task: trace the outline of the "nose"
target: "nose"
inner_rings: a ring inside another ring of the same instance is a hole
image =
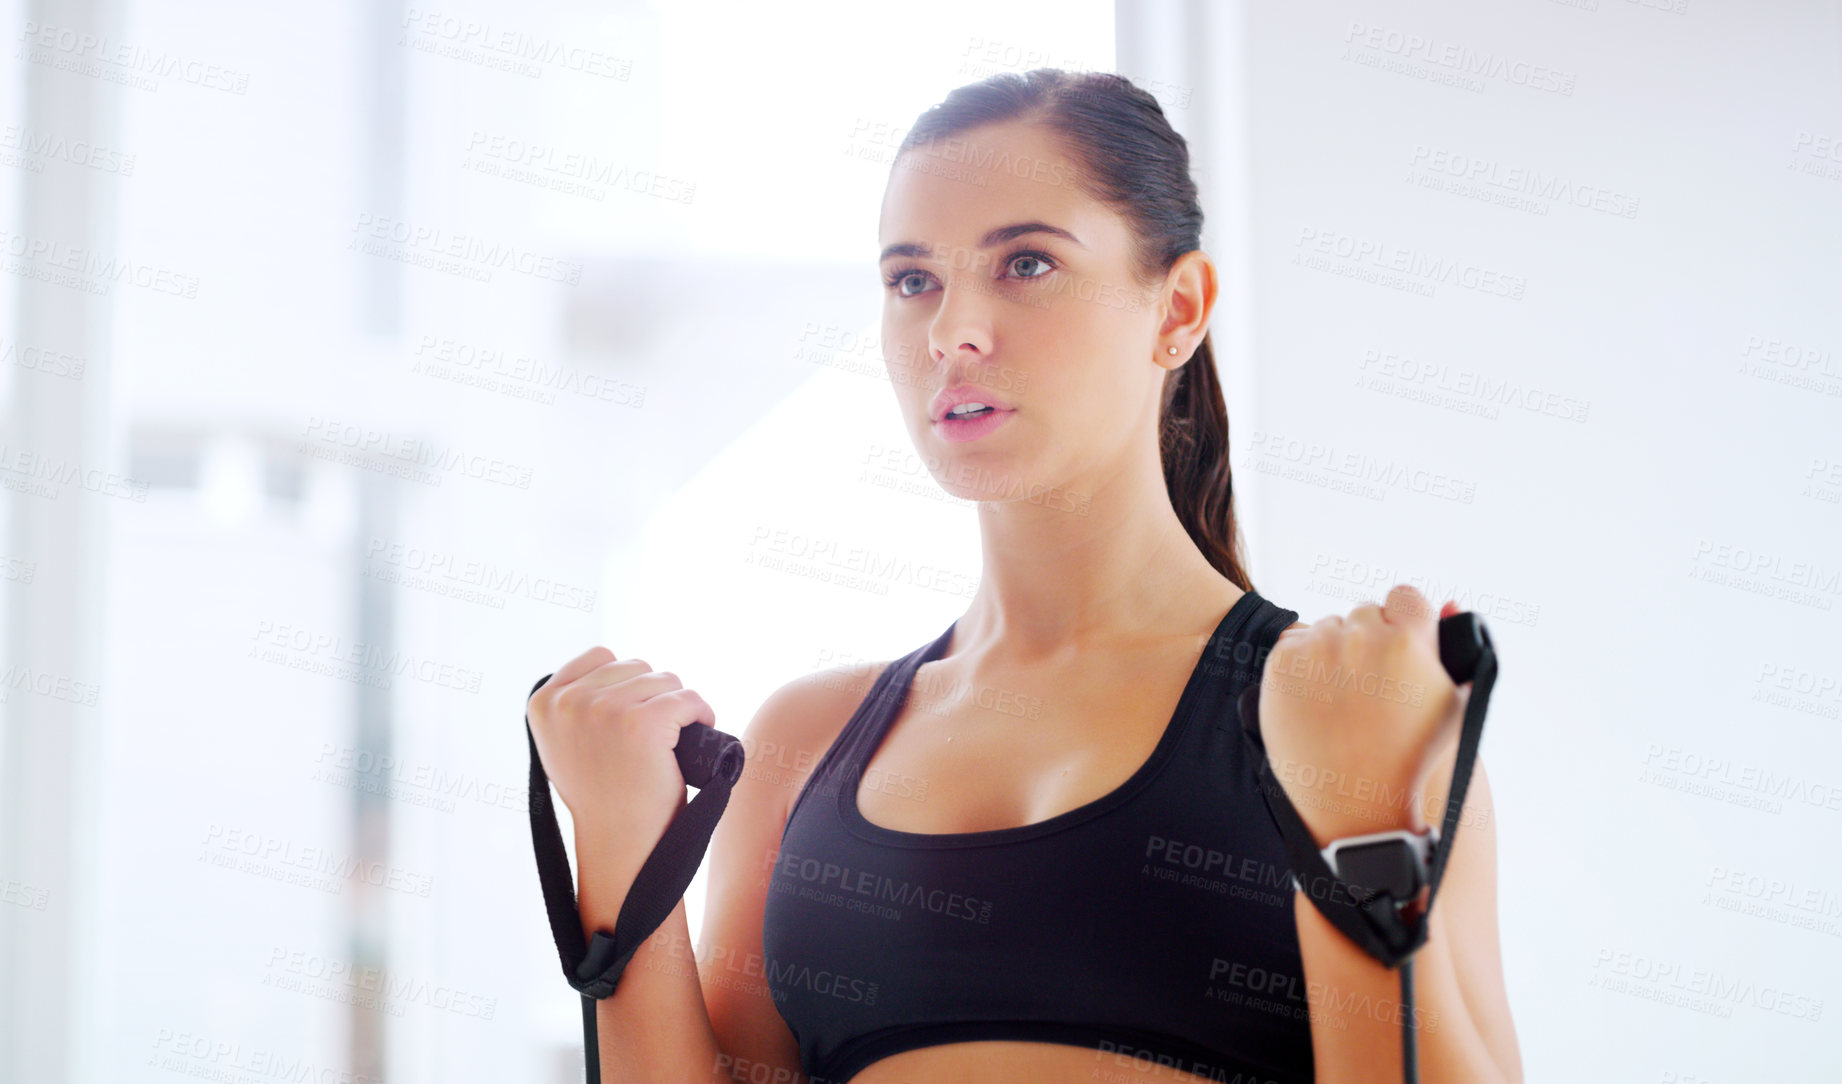
[[[929,327],[928,337],[931,360],[935,362],[963,360],[971,362],[981,361],[991,353],[993,338],[989,298],[980,295],[977,281],[958,281],[959,275],[951,274],[941,291],[941,296]],[[976,269],[966,274],[967,280],[976,280]]]

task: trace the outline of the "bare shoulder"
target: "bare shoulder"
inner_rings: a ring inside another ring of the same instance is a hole
[[[780,686],[764,700],[742,736],[746,756],[745,777],[752,776],[779,798],[780,822],[782,826],[800,788],[856,711],[889,662],[845,664],[800,675]]]

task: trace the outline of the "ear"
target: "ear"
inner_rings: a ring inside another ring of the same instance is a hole
[[[1175,369],[1188,362],[1208,329],[1209,320],[1219,294],[1219,281],[1214,263],[1206,253],[1197,248],[1178,257],[1167,274],[1160,298],[1161,315],[1153,358],[1162,368]],[[1173,355],[1165,347],[1175,345],[1178,351]]]

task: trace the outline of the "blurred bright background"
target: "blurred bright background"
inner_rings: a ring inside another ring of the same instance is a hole
[[[1502,950],[1529,1080],[1715,1082],[1842,1080],[1842,875],[1820,860],[1842,840],[1842,13],[1834,0],[1526,0],[1513,4],[949,0],[924,6],[690,1],[296,5],[0,0],[0,454],[5,659],[0,707],[0,1081],[577,1081],[581,1004],[558,971],[530,850],[522,705],[533,681],[596,642],[680,675],[737,735],[773,688],[811,669],[906,654],[958,617],[980,572],[975,516],[914,458],[882,365],[875,218],[894,150],[916,115],[961,82],[1042,66],[1120,70],[1153,92],[1190,142],[1224,290],[1212,328],[1230,409],[1236,498],[1259,591],[1311,621],[1410,584],[1484,616],[1504,661],[1484,745],[1500,817]],[[857,551],[887,573],[828,582]]]

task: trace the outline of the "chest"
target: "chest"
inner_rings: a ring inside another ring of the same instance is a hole
[[[980,832],[1038,823],[1095,801],[1118,789],[1153,755],[1173,719],[1197,664],[1196,649],[1177,646],[1077,666],[982,672],[933,662],[919,667],[879,744],[866,763],[856,797],[858,811],[872,824],[895,831],[931,834]]]

